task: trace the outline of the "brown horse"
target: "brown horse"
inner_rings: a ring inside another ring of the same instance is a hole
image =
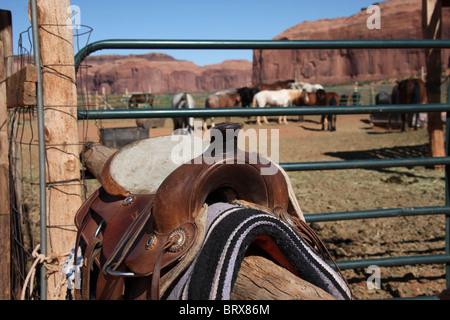
[[[272,90],[291,89],[293,84],[296,82],[294,80],[281,80],[273,83],[267,84],[262,83],[255,86],[255,87],[261,91],[264,90]]]
[[[398,84],[392,90],[392,104],[425,104],[427,95],[425,84],[423,80],[419,79],[407,79],[396,83]],[[401,131],[404,132],[407,124],[409,128],[414,127],[414,130],[417,130],[418,125],[419,113],[403,113],[401,116],[402,123],[401,126]],[[390,114],[388,117],[388,125],[391,129],[391,119],[392,115]],[[412,123],[414,119],[414,125]]]
[[[297,104],[294,105],[296,106],[316,106],[317,100],[317,93],[315,92],[306,92],[308,99],[303,99]],[[303,115],[299,115],[299,119],[298,120],[299,122],[303,122],[304,118]]]
[[[235,91],[227,93],[228,92],[219,92],[208,96],[205,102],[205,108],[227,108],[240,107],[242,106],[241,99],[241,95]],[[211,127],[215,127],[214,121],[214,117],[210,117],[211,121]],[[206,118],[204,118],[204,122],[203,127],[206,131]],[[226,117],[226,122],[230,122],[230,117]]]
[[[326,92],[323,90],[319,90],[315,93],[317,93],[317,99],[316,106],[338,106],[339,104],[340,98],[338,94],[334,92]],[[321,118],[322,130],[336,131],[336,124],[337,116],[334,114],[327,115],[322,115]]]
[[[141,93],[139,94],[132,94],[130,98],[128,100],[128,108],[137,109],[139,103],[146,103],[151,107],[153,107],[154,97],[154,95],[149,93]]]

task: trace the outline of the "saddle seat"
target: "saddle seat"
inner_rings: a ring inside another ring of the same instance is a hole
[[[117,299],[142,297],[158,299],[194,258],[202,244],[205,234],[206,211],[208,204],[219,202],[237,203],[277,214],[291,225],[302,226],[311,245],[317,247],[317,243],[307,227],[286,173],[277,165],[260,156],[238,150],[236,134],[231,137],[234,148],[230,153],[224,146],[230,146],[230,140],[223,139],[223,148],[217,148],[217,141],[206,142],[194,139],[184,142],[184,149],[176,139],[169,141],[167,137],[155,138],[125,146],[110,157],[104,167],[101,180],[102,187],[95,191],[76,213],[75,222],[77,229],[77,246],[81,246],[84,258],[81,289],[76,296],[80,299]],[[124,289],[126,278],[146,278],[145,284],[151,284],[151,292],[147,292],[147,285],[132,292]],[[225,124],[214,127],[224,138],[228,131],[238,131],[244,127],[240,124]],[[135,152],[141,145],[158,145],[157,152]],[[194,157],[183,155],[177,158],[178,163],[173,161],[177,150],[191,150]],[[263,168],[277,166],[274,174],[262,175]],[[129,177],[145,181],[141,185],[124,178],[128,173]],[[148,161],[151,165],[139,165],[138,158]]]

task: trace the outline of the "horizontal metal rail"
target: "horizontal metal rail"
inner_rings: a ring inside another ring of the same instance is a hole
[[[208,109],[204,108],[186,109],[135,109],[131,110],[127,109],[107,110],[78,110],[78,119],[123,119],[146,118],[196,117],[243,116],[249,116],[310,115],[341,114],[341,115],[350,114],[404,113],[405,112],[442,112],[450,110],[450,105],[446,104],[425,104],[421,105],[411,104],[406,104],[402,105],[387,105],[332,107],[326,106],[304,107],[280,107],[258,108],[226,108]]]
[[[347,220],[363,219],[382,218],[387,218],[411,216],[426,215],[437,215],[450,214],[450,206],[437,206],[433,207],[422,207],[400,208],[395,208],[372,210],[342,212],[321,213],[307,214],[304,215],[306,222],[310,223],[315,222],[325,222]]]
[[[423,207],[401,208],[395,208],[374,210],[343,212],[322,213],[305,215],[305,219],[307,223],[318,222],[322,222],[339,221],[361,219],[386,218],[425,215],[446,215],[450,214],[450,207],[441,206],[443,207]],[[374,265],[381,267],[387,267],[424,264],[446,264],[450,263],[450,254],[439,254],[435,255],[430,255],[393,257],[370,259],[336,261],[337,266],[342,270],[348,269],[365,268]],[[333,262],[329,262],[330,266],[334,266]]]
[[[383,266],[388,267],[409,265],[428,264],[441,264],[450,263],[450,254],[443,254],[441,255],[428,255],[416,256],[392,257],[372,259],[356,260],[337,261],[336,263],[338,267],[342,270],[347,269],[366,268],[372,265],[381,267]]]
[[[301,171],[324,170],[333,170],[356,169],[371,169],[378,168],[401,167],[423,166],[428,167],[439,165],[450,165],[450,157],[432,157],[422,158],[416,157],[418,158],[385,159],[369,159],[337,161],[311,162],[302,162],[280,163],[280,166],[286,171]]]
[[[450,41],[446,40],[414,40],[410,39],[390,40],[169,40],[147,39],[107,39],[91,43],[80,50],[75,57],[75,63],[76,69],[87,56],[94,52],[105,49],[247,49],[251,50],[258,49],[274,50],[295,49],[393,49],[416,48],[450,48]]]

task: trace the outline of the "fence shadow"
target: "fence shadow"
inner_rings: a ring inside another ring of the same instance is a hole
[[[425,144],[412,146],[401,146],[390,148],[385,148],[365,150],[353,151],[331,152],[327,152],[323,154],[325,155],[337,158],[344,160],[360,160],[383,159],[419,158],[424,157],[429,157],[429,144]],[[372,168],[366,170],[374,170],[379,172],[403,174],[407,176],[414,177],[419,177],[414,174],[409,172],[397,171],[393,168],[389,169],[385,168]],[[420,177],[423,178],[428,178],[426,177]]]
[[[326,155],[340,158],[343,160],[353,160],[360,159],[364,160],[369,159],[392,159],[403,158],[424,157],[428,157],[429,144],[426,144],[410,146],[399,146],[391,148],[385,148],[365,150],[354,151],[332,152],[328,152],[324,154]]]

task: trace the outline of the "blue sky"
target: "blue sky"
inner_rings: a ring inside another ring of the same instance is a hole
[[[312,21],[324,18],[347,17],[376,2],[376,0],[316,0],[228,0],[224,1],[200,0],[134,0],[122,1],[112,0],[108,1],[98,0],[72,0],[71,4],[80,7],[80,23],[93,29],[92,34],[79,37],[79,44],[75,44],[75,53],[88,42],[106,39],[178,39],[269,40],[291,27],[304,21]],[[179,59],[189,60],[201,66],[221,62],[228,59],[243,59],[252,60],[252,50],[159,50]],[[12,11],[13,27],[13,40],[16,45],[21,32],[26,31],[31,24],[27,16],[28,0],[1,0],[0,9]],[[142,54],[150,51],[103,50],[94,54]],[[24,39],[25,47],[28,40]],[[16,54],[17,44],[14,49]]]

